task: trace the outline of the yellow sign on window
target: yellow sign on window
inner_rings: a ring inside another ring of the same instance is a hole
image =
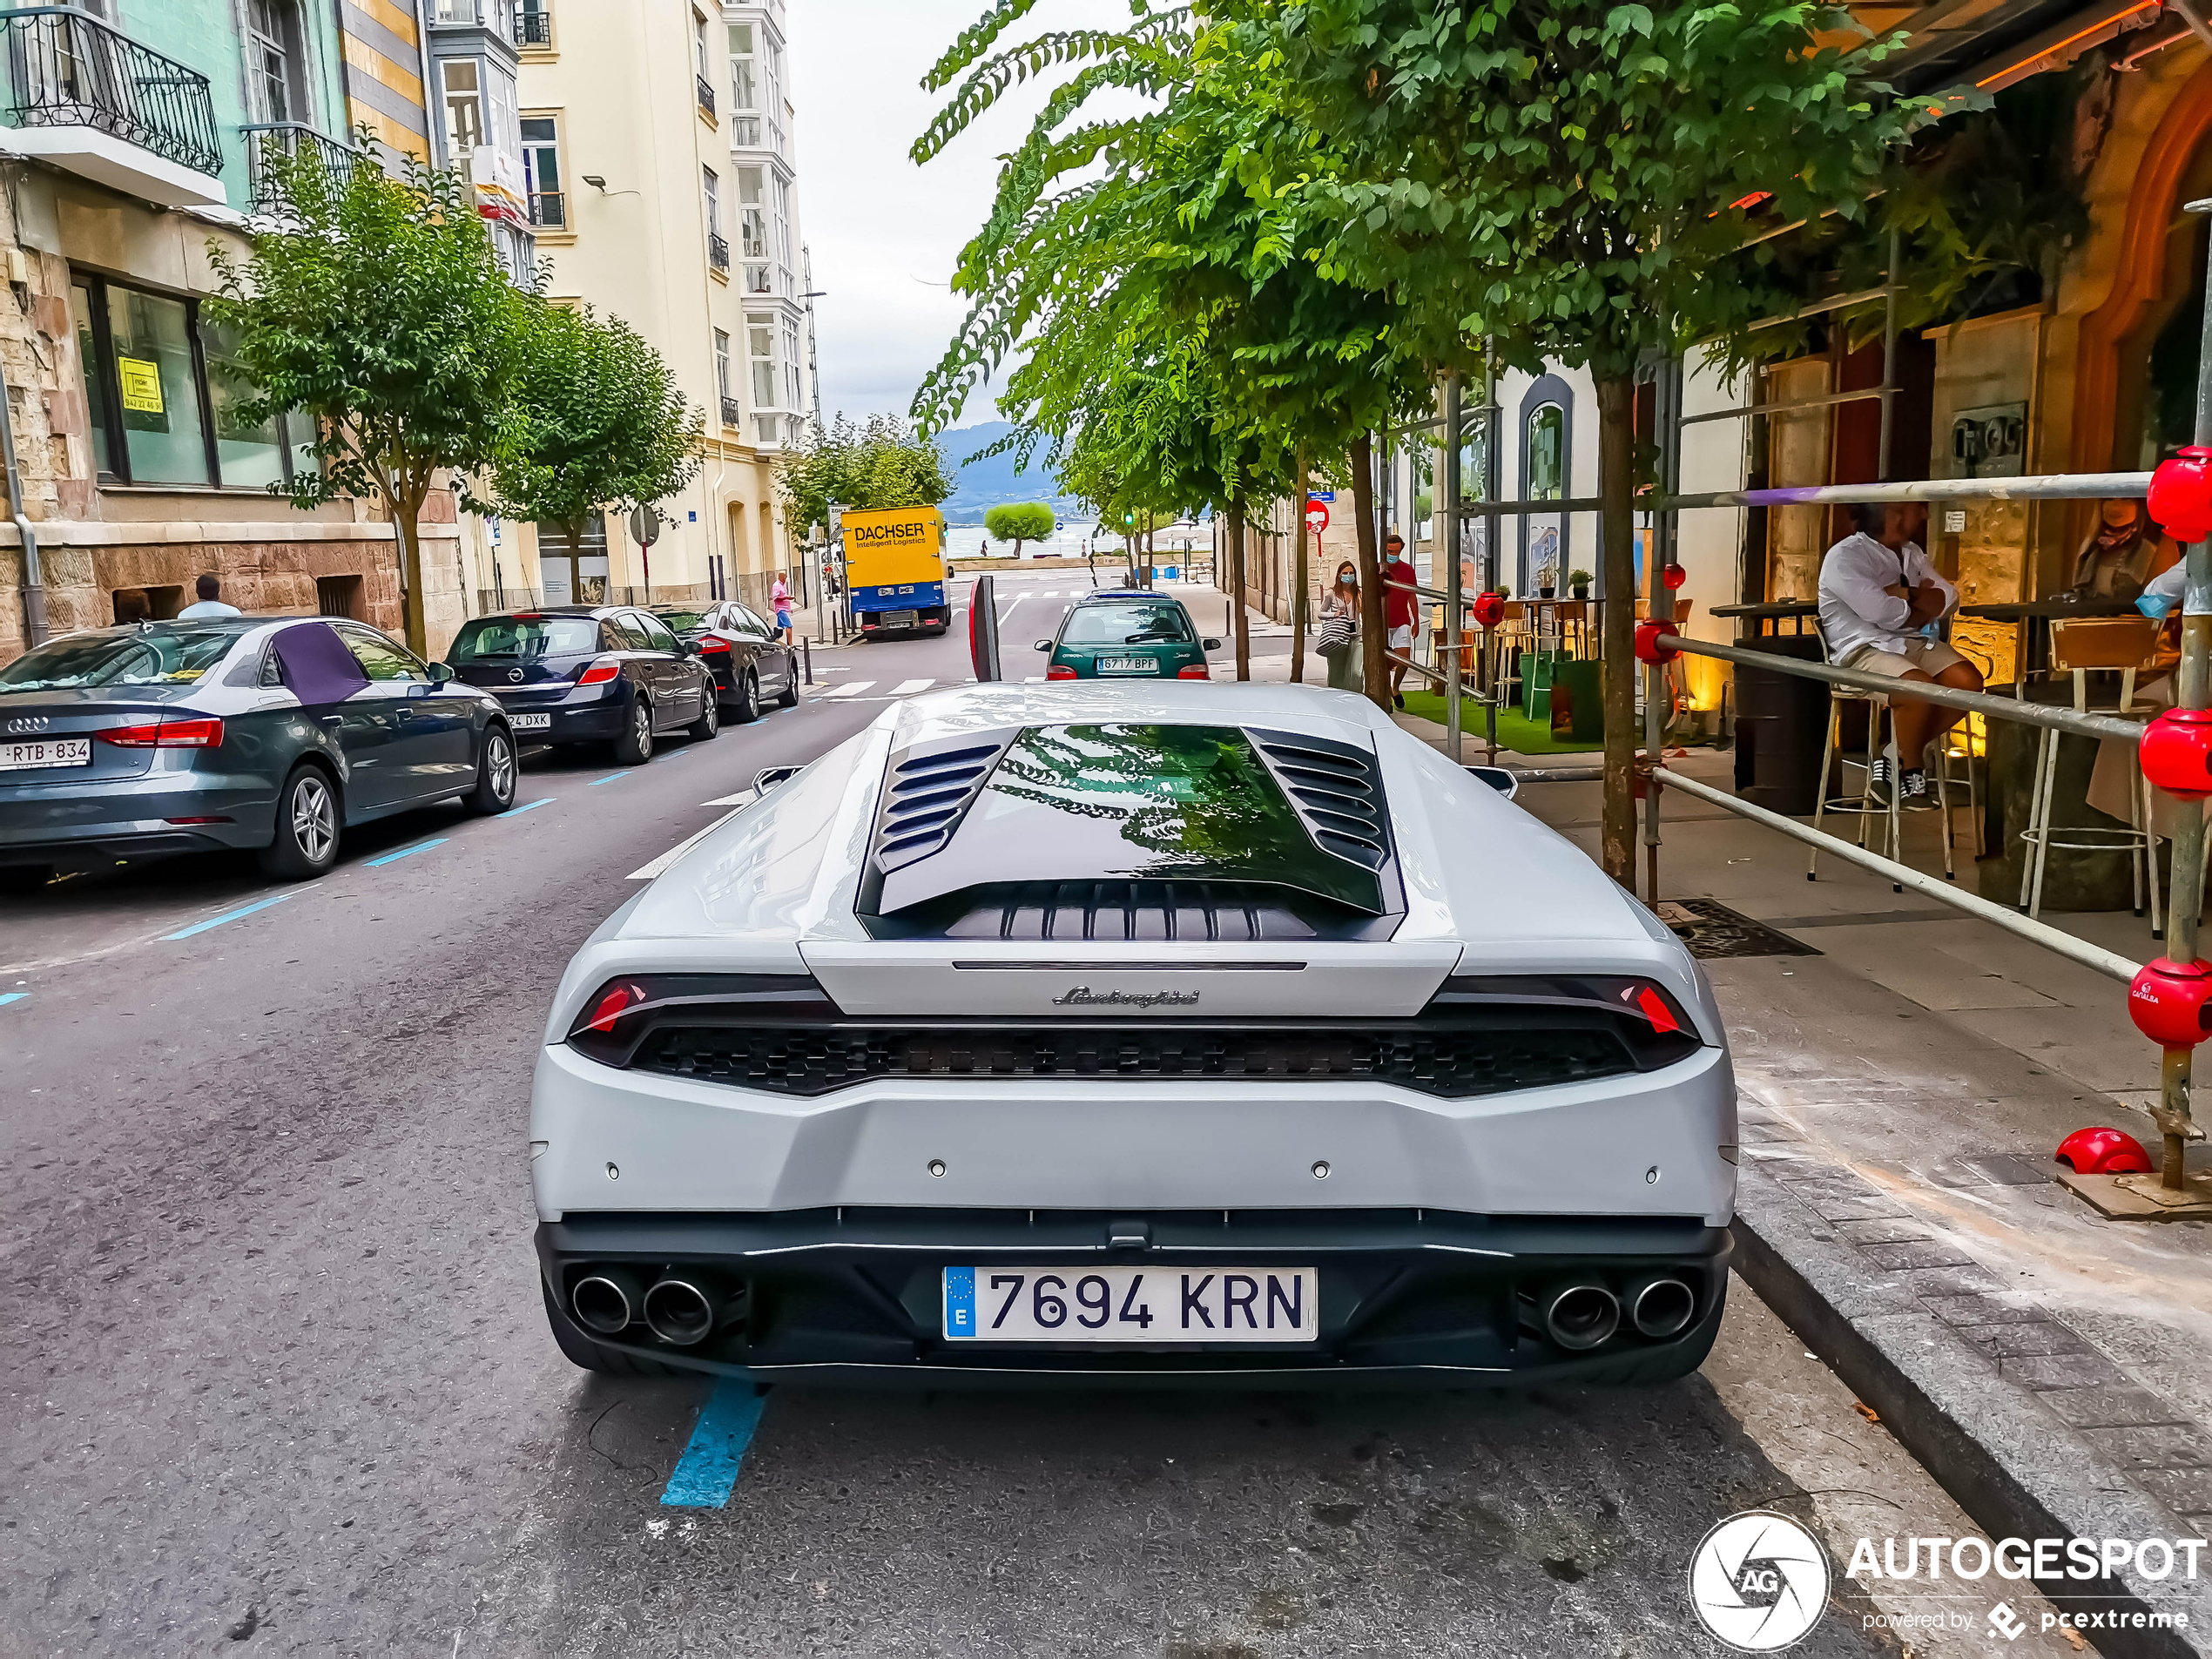
[[[165,412],[158,363],[125,356],[117,359],[122,404],[126,410],[158,415]]]

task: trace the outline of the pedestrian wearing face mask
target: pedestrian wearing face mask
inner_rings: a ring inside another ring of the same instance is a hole
[[[1322,595],[1319,631],[1315,646],[1327,664],[1327,684],[1330,688],[1357,692],[1364,688],[1360,653],[1356,645],[1359,617],[1359,599],[1356,567],[1349,560],[1340,563],[1333,585]]]

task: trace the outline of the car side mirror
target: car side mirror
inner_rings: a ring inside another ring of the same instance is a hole
[[[1222,639],[1209,637],[1201,639],[1202,651],[1210,652],[1222,649],[1223,644]]]
[[[1049,652],[1053,647],[1053,642],[1048,639],[1036,641],[1034,648],[1040,652]]]
[[[433,684],[446,684],[453,681],[456,678],[455,671],[448,664],[442,661],[433,661],[427,665],[429,678]]]
[[[1465,770],[1473,777],[1487,785],[1511,800],[1516,798],[1520,782],[1518,776],[1510,769],[1500,766],[1474,765],[1466,766]]]
[[[756,772],[753,779],[753,787],[757,796],[763,796],[786,782],[804,769],[799,765],[780,765],[763,768]]]

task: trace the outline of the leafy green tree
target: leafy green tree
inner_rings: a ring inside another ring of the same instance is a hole
[[[590,309],[552,306],[534,295],[523,295],[530,320],[520,334],[522,366],[516,395],[526,426],[519,450],[493,465],[490,492],[502,516],[559,524],[576,537],[593,515],[604,511],[621,513],[677,495],[698,473],[703,421],[686,402],[669,366],[644,340],[620,319],[600,320]]]
[[[1050,536],[1055,526],[1055,517],[1049,504],[1033,503],[999,504],[986,509],[984,528],[989,536],[1014,543],[1014,557],[1019,559],[1024,541],[1042,541]]]
[[[240,261],[219,243],[208,248],[219,290],[206,302],[211,318],[238,331],[237,357],[256,393],[239,415],[254,425],[295,412],[311,418],[317,468],[300,468],[287,495],[301,509],[341,497],[381,498],[395,522],[404,588],[406,641],[417,653],[426,651],[420,513],[440,474],[453,471],[463,503],[480,508],[469,475],[520,456],[529,424],[515,396],[533,311],[505,274],[462,176],[409,162],[397,179],[370,165],[334,177],[312,145],[288,155],[273,145],[266,161],[275,205]]]
[[[778,464],[778,482],[799,526],[826,525],[829,504],[867,509],[936,505],[953,494],[955,486],[935,442],[894,417],[872,415],[858,427],[841,413],[826,430],[819,426],[782,455]]]
[[[1534,370],[1547,358],[1588,368],[1595,383],[1599,421],[1607,738],[1602,864],[1618,880],[1632,880],[1634,389],[1640,366],[1700,341],[1719,341],[1723,355],[1777,297],[1763,278],[1760,231],[1828,216],[1863,223],[1893,151],[1940,105],[1903,102],[1871,77],[1880,50],[1818,44],[1830,14],[1813,4],[1637,3],[1567,0],[1534,7],[1506,0],[1318,0],[1279,10],[1254,2],[1239,26],[1242,54],[1279,53],[1287,114],[1312,129],[1339,165],[1301,188],[1317,207],[1306,222],[1334,224],[1322,259],[1359,285],[1406,297],[1408,331],[1432,353],[1491,335],[1509,363]]]

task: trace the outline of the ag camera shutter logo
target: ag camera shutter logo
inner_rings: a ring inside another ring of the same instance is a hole
[[[1820,1543],[1803,1525],[1784,1514],[1755,1511],[1732,1515],[1710,1529],[1693,1554],[1689,1574],[1690,1602],[1703,1627],[1722,1643],[1740,1652],[1776,1652],[1797,1643],[1813,1629],[1827,1606],[1831,1581],[1831,1565]]]

